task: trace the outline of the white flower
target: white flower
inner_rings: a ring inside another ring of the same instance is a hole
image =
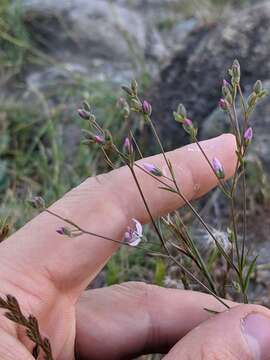
[[[132,219],[132,220],[135,224],[135,228],[133,229],[130,227],[127,228],[127,230],[124,235],[124,241],[130,245],[132,246],[136,246],[141,242],[143,234],[142,232],[143,232],[141,223],[137,220],[136,219]]]

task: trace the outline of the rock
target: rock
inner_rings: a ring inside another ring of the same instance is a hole
[[[257,79],[266,80],[270,79],[270,51],[269,47],[270,29],[269,25],[270,19],[270,2],[266,2],[234,14],[222,24],[204,26],[191,32],[184,42],[182,49],[161,72],[159,78],[149,92],[153,107],[153,115],[167,149],[171,147],[176,147],[187,142],[188,138],[173,120],[172,113],[180,102],[184,103],[188,110],[188,115],[198,124],[201,131],[200,135],[207,132],[204,128],[205,119],[216,109],[220,95],[222,79],[227,76],[226,71],[231,65],[234,59],[238,57],[242,70],[242,83],[245,94],[249,88]],[[268,97],[259,108],[260,123],[265,125],[255,125],[255,133],[261,132],[261,137],[258,141],[263,152],[267,141],[267,135],[270,131],[268,117],[268,105],[270,101]]]
[[[127,6],[115,3],[113,4],[105,0],[78,0],[62,1],[46,0],[42,2],[39,0],[23,0],[22,4],[24,17],[33,34],[43,35],[44,41],[48,51],[58,55],[58,59],[63,56],[72,58],[81,52],[85,59],[98,58],[107,59],[120,62],[131,61],[133,56],[142,57],[147,49],[147,31],[145,22],[138,12],[130,10]],[[160,39],[157,35],[155,39],[156,46],[165,48]]]
[[[269,147],[270,119],[268,114],[270,113],[270,101],[269,97],[264,98],[256,107],[250,118],[250,124],[254,130],[254,135],[251,148],[252,154],[261,159],[266,169],[270,170]],[[209,138],[217,136],[223,132],[229,131],[229,121],[224,112],[219,109],[215,109],[204,121],[201,133],[203,138]],[[270,80],[263,82],[264,87],[270,94]],[[250,88],[244,95],[246,99],[251,90]],[[240,109],[240,103],[239,106]]]

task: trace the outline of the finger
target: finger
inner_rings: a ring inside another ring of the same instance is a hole
[[[189,200],[200,197],[217,185],[217,178],[197,145],[195,143],[167,153],[166,157],[171,161],[175,173],[175,177],[181,193]],[[185,201],[180,197],[170,192],[160,191],[161,184],[151,177],[139,170],[135,171],[139,177],[139,181],[150,209],[154,217],[163,215],[184,205]],[[133,217],[140,219],[143,222],[149,222],[149,218],[148,214],[136,188],[124,185],[131,182],[131,177],[130,172],[124,172],[120,169],[115,171],[115,182],[118,182],[119,188],[123,187],[124,191],[117,192],[117,198],[129,219]],[[213,139],[201,142],[201,146],[210,161],[216,156],[224,166],[224,170],[226,178],[231,177],[235,169],[236,163],[236,145],[234,136],[230,134],[226,134]],[[137,163],[141,165],[146,162],[150,162],[160,168],[165,175],[171,178],[167,165],[162,155],[160,155],[141,160]],[[114,192],[114,180],[111,184],[110,191]],[[166,183],[171,184],[168,180]]]
[[[48,275],[62,289],[77,289],[79,293],[96,274],[108,259],[117,247],[114,243],[108,242],[96,237],[85,235],[72,239],[68,239],[57,234],[55,229],[66,224],[47,213],[42,213],[19,231],[6,242],[1,244],[1,253],[4,258],[11,257],[10,261],[14,263],[14,255],[21,259],[17,264],[23,263],[25,273],[35,267],[36,272],[42,265],[44,274]],[[89,179],[66,195],[52,206],[51,210],[71,220],[90,231],[116,239],[121,240],[127,225],[133,217],[143,222],[150,221],[136,186],[128,168],[124,167],[108,174]],[[216,186],[217,180],[210,167],[195,144],[167,153],[175,170],[176,178],[181,190],[188,199],[200,196]],[[183,205],[183,201],[176,195],[160,190],[156,181],[147,174],[138,169],[137,174],[150,208],[155,217]],[[236,165],[235,140],[232,135],[224,135],[217,138],[202,142],[201,145],[209,158],[218,157],[224,167],[227,177],[231,176]],[[149,162],[153,162],[166,172],[165,164],[162,154],[145,160]]]
[[[194,359],[245,360],[269,360],[270,356],[270,314],[269,310],[257,305],[240,305],[215,316],[211,319],[203,323],[186,335],[183,339],[179,341],[164,359],[169,360],[174,360],[179,359],[183,360]]]
[[[217,311],[224,311],[224,306],[208,295],[196,292],[162,288],[157,286],[131,282],[106,288],[88,291],[81,298],[76,308],[77,338],[77,348],[81,359],[103,360],[109,358],[113,360],[133,358],[143,353],[167,353],[174,344],[200,323],[210,318],[211,314],[203,309],[206,308]],[[227,301],[230,306],[236,305]]]

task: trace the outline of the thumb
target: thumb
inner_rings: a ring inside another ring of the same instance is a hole
[[[178,359],[185,360],[191,359],[214,360],[270,360],[270,311],[263,307],[256,305],[240,305],[214,316],[195,328],[177,343],[167,355],[164,359],[169,360],[174,360]]]

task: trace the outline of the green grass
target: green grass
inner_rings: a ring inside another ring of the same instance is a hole
[[[62,89],[57,88],[57,92],[50,92],[49,99],[42,93],[42,100],[38,100],[31,108],[30,104],[25,105],[21,100],[0,103],[0,112],[2,116],[2,126],[6,130],[1,134],[0,163],[0,184],[1,214],[12,204],[24,207],[23,203],[29,191],[43,196],[48,204],[52,202],[61,196],[72,187],[80,183],[83,179],[103,169],[105,164],[99,161],[100,156],[95,148],[90,149],[80,143],[80,128],[86,127],[86,123],[76,115],[76,101],[67,110],[65,104],[70,103],[70,99],[80,99],[87,98],[97,109],[97,115],[107,127],[113,130],[119,130],[120,117],[117,113],[115,106],[117,95],[116,89],[105,88],[103,83],[86,83],[79,81],[74,91],[74,85],[70,88],[65,85]],[[22,211],[20,218],[13,220],[15,228],[22,225],[28,219],[27,212]],[[58,105],[49,109],[48,102],[58,95]],[[66,152],[70,147],[67,141],[73,142],[76,135],[74,148],[71,154]],[[120,141],[121,133],[114,131],[120,135],[116,142]]]

